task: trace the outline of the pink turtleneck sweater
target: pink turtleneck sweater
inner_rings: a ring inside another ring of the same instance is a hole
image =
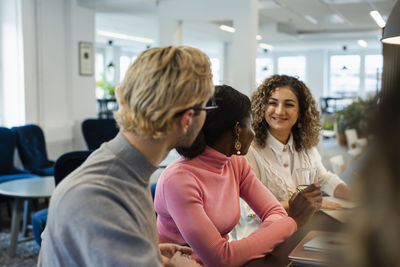
[[[155,200],[155,209],[158,214],[157,223],[160,243],[170,242],[190,246],[206,266],[240,266],[254,258],[260,257],[273,250],[275,246],[289,237],[297,228],[295,221],[289,217],[281,205],[268,189],[257,179],[245,157],[237,156],[228,157],[208,146],[202,154],[191,160],[181,158],[170,165],[162,174],[157,184]],[[261,227],[247,237],[241,240],[228,242],[228,234],[237,223],[240,217],[239,197],[243,198],[262,220]]]

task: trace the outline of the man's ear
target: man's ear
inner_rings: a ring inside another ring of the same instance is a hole
[[[184,134],[188,131],[189,128],[193,121],[194,114],[194,110],[192,109],[188,109],[190,110],[185,111],[181,116],[177,118],[177,122],[179,127]]]

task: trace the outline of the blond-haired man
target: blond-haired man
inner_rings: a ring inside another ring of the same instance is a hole
[[[174,147],[190,146],[204,123],[206,110],[213,107],[205,107],[207,100],[212,96],[214,89],[208,57],[199,50],[191,47],[166,47],[149,49],[143,52],[131,66],[117,91],[119,108],[115,115],[121,132],[110,142],[105,143],[88,158],[85,162],[58,185],[51,199],[47,224],[43,237],[38,266],[160,266],[164,264],[170,266],[193,266],[198,265],[183,254],[191,254],[191,249],[173,245],[158,246],[158,239],[155,214],[149,187],[149,176]]]

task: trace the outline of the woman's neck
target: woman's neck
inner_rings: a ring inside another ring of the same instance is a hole
[[[232,149],[233,145],[233,140],[232,133],[228,131],[229,132],[224,133],[216,140],[212,143],[208,144],[210,147],[223,154],[224,154],[228,157],[230,157],[233,153]]]
[[[269,129],[269,131],[273,137],[283,144],[287,144],[288,141],[291,133],[290,131],[288,132],[276,131]]]

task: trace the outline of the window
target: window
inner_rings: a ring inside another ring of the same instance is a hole
[[[101,53],[97,53],[96,51],[95,64],[95,77],[96,81],[101,80],[104,73],[104,55]]]
[[[122,81],[125,76],[126,72],[128,69],[131,63],[131,58],[127,56],[121,56],[120,59],[120,81]]]
[[[382,55],[366,55],[365,58],[365,93],[366,95],[370,95],[374,94],[380,90],[381,88],[381,77],[383,65],[383,60]]]
[[[267,78],[273,74],[273,63],[271,58],[257,58],[256,61],[256,85],[257,87]]]
[[[357,96],[359,91],[360,83],[360,55],[335,55],[330,57],[330,92],[331,96],[337,96],[346,97]]]
[[[21,125],[25,124],[25,84],[23,51],[22,34],[22,25],[19,20],[21,17],[21,10],[19,1],[0,1],[0,11],[1,9],[0,24],[1,29],[0,32],[0,59],[1,57],[0,66],[0,125],[8,127]]]
[[[291,76],[297,76],[300,80],[304,81],[305,80],[305,76],[306,60],[304,56],[295,56],[293,57],[279,57],[278,60],[278,74],[283,74]]]
[[[125,76],[127,71],[132,63],[136,60],[137,56],[129,57],[131,56],[121,56],[120,59],[120,81],[122,81],[123,80]]]
[[[213,83],[216,85],[221,84],[220,73],[220,60],[217,58],[210,58],[211,65],[211,69],[213,77]]]

